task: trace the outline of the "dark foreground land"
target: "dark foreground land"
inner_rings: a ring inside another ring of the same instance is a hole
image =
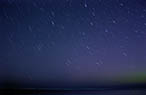
[[[0,95],[146,95],[146,89],[131,89],[125,90],[127,89],[120,89],[122,90],[118,89],[120,90],[4,90],[0,92]]]

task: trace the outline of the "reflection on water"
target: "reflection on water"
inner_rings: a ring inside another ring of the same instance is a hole
[[[117,90],[115,91],[93,91],[85,92],[81,91],[83,92],[78,92],[76,93],[77,92],[63,93],[55,93],[41,94],[21,94],[24,95],[146,95],[146,90]]]

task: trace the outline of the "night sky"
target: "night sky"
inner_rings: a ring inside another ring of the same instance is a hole
[[[134,76],[142,76],[142,77],[146,75],[146,1],[144,0],[0,0],[0,69],[0,84],[7,83],[7,82],[19,84],[23,87],[93,87],[100,85],[98,84],[115,83],[119,83],[125,79],[129,79],[129,77]],[[142,83],[146,82],[146,81],[142,81]]]

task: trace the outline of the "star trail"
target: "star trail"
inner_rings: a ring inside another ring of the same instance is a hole
[[[119,78],[125,78],[135,75],[136,76],[140,74],[145,75],[146,73],[146,0],[0,0],[0,44],[1,42],[0,51],[0,83],[1,85],[4,81],[9,82],[9,81],[23,83],[22,87],[33,87],[37,85],[39,87],[76,87],[97,86],[101,83],[107,82],[112,83],[113,81],[120,82]]]

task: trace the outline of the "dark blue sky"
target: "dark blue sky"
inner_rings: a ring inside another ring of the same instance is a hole
[[[122,77],[126,77],[135,73],[146,73],[146,0],[0,0],[0,44],[1,42],[0,51],[0,83],[12,81],[22,83],[27,83],[26,87],[33,87],[37,85],[42,85],[39,87],[83,87],[88,85],[95,86],[100,82],[113,81],[117,78]]]

